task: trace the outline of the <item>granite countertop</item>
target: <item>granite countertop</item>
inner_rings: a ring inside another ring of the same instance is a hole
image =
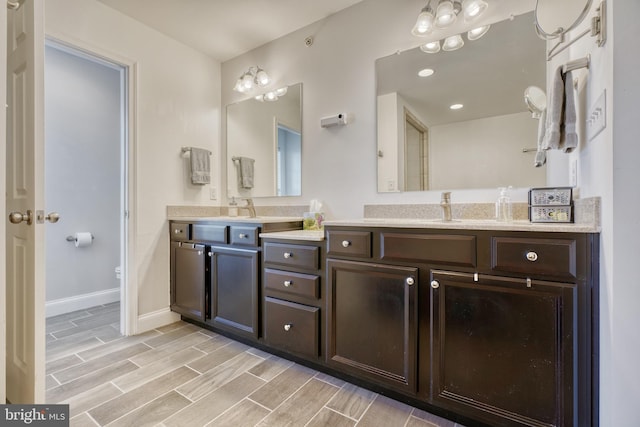
[[[324,226],[355,226],[378,227],[418,228],[483,230],[525,231],[538,232],[561,232],[594,233],[600,231],[599,227],[593,224],[557,223],[532,223],[527,220],[517,220],[510,222],[498,222],[494,220],[475,220],[471,219],[455,220],[445,222],[439,219],[383,218],[360,218],[362,219],[344,220],[329,220],[324,222]]]
[[[324,230],[289,230],[291,231],[272,232],[260,233],[260,238],[266,238],[277,239],[290,240],[313,241],[324,241]]]

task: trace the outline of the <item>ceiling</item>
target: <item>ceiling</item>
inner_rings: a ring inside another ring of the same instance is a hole
[[[98,0],[101,2],[157,30],[222,62],[226,61],[362,1],[360,0],[129,0]]]

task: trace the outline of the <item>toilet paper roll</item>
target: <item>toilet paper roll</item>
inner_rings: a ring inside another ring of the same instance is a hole
[[[75,234],[75,246],[80,248],[90,246],[92,243],[93,238],[90,232],[79,232]]]

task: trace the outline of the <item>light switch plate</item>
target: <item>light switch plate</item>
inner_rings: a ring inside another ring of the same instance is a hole
[[[586,118],[586,132],[588,141],[590,141],[596,137],[606,126],[606,90],[603,91],[594,104],[590,109]]]

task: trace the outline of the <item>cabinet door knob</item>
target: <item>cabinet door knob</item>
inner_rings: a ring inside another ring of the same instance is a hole
[[[290,331],[293,325],[291,324],[285,324],[284,326],[284,330],[286,331]]]
[[[285,259],[288,259],[293,257],[293,254],[289,252],[285,252],[283,255]]]
[[[527,261],[535,262],[538,258],[538,256],[536,252],[530,251],[526,254]]]
[[[440,285],[438,281],[436,280],[431,281],[431,284],[430,284],[433,289],[438,289]]]
[[[213,256],[213,253],[212,252],[208,252],[208,256],[211,257]]]
[[[415,283],[415,279],[413,277],[410,277],[406,278],[406,284],[410,286],[414,285]]]
[[[286,287],[290,287],[292,285],[292,281],[289,280],[285,280],[283,283],[284,286]]]
[[[248,235],[243,233],[240,233],[238,237],[241,239],[249,238],[248,237]]]
[[[351,242],[346,240],[342,241],[342,246],[345,248],[349,247],[351,244]]]
[[[174,232],[174,234],[181,234],[182,232],[182,230],[180,229],[175,229]]]

